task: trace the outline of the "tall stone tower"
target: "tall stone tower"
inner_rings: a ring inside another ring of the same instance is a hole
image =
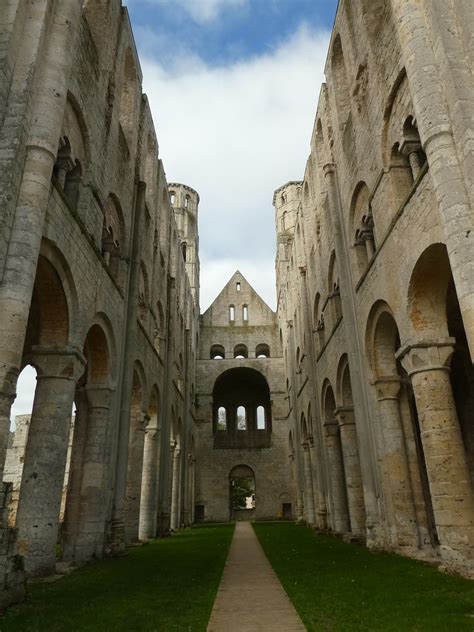
[[[186,269],[190,282],[192,292],[197,304],[199,304],[199,275],[200,271],[199,252],[198,220],[199,194],[193,189],[186,185],[178,183],[170,183],[168,186],[171,204],[173,208],[181,241],[182,254],[186,264]]]
[[[291,181],[275,190],[273,197],[273,205],[275,209],[275,216],[277,239],[277,287],[282,287],[283,278],[286,271],[286,263],[291,244],[293,241],[294,231],[298,210],[301,204],[303,182],[299,181]]]

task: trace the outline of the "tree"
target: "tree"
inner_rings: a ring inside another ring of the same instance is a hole
[[[254,482],[253,478],[235,478],[230,480],[231,486],[231,504],[232,508],[246,508],[246,498],[253,495],[254,491]]]

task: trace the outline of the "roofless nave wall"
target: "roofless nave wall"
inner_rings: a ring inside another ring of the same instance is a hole
[[[64,560],[79,562],[123,550],[127,541],[151,538],[199,519],[224,520],[249,510],[259,519],[292,514],[318,527],[367,541],[368,546],[389,548],[438,560],[468,573],[472,569],[473,513],[473,405],[474,277],[473,271],[474,161],[470,131],[473,127],[473,9],[466,0],[449,6],[437,0],[408,0],[340,2],[304,180],[287,184],[276,192],[278,314],[273,314],[238,273],[199,321],[198,194],[188,186],[166,182],[126,10],[118,2],[8,0],[0,18],[0,162],[1,215],[0,248],[0,467],[5,464],[10,412],[19,373],[27,363],[37,368],[38,380],[26,447],[14,530],[7,522],[12,485],[3,482],[0,567],[3,606],[23,596],[25,575],[54,572],[56,543],[61,540]],[[63,524],[59,521],[73,401],[76,411]],[[234,492],[246,488],[245,508]]]

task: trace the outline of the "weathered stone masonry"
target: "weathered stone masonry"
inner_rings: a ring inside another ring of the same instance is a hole
[[[26,575],[45,575],[55,571],[57,542],[61,543],[62,560],[75,564],[123,551],[126,543],[153,538],[200,520],[223,521],[244,515],[262,519],[291,516],[366,544],[436,561],[467,574],[473,574],[474,386],[474,80],[474,6],[466,0],[340,0],[303,181],[287,182],[274,193],[277,228],[277,314],[269,308],[237,271],[207,311],[199,317],[198,193],[189,186],[166,181],[127,14],[119,0],[4,0],[0,14],[0,447],[0,608],[23,597]],[[20,371],[28,364],[37,369],[37,387],[19,472],[17,454],[6,462],[11,410]],[[231,482],[253,479],[255,508],[231,505]]]
[[[14,529],[7,524],[12,482],[3,483],[0,558],[1,606],[22,597],[25,573],[39,575],[54,572],[56,542],[61,541],[63,560],[78,563],[122,550],[126,542],[155,537],[190,521],[193,512],[194,374],[199,306],[197,217],[199,196],[185,185],[173,185],[173,208],[147,101],[141,90],[141,75],[127,13],[120,2],[47,0],[31,3],[21,0],[8,0],[1,8],[0,91],[0,225],[0,465],[3,473],[9,430],[9,417],[19,372],[29,363],[37,370],[37,385],[26,445]],[[63,525],[60,521],[72,405],[76,411]]]
[[[474,184],[472,132],[474,125],[473,35],[474,10],[470,2],[445,3],[437,0],[359,0],[339,3],[326,66],[327,83],[321,89],[304,181],[287,183],[276,191],[278,316],[285,356],[290,406],[288,442],[297,482],[296,498],[300,516],[320,528],[366,540],[368,545],[435,560],[467,574],[473,574],[474,514],[474,427],[472,421],[474,397],[473,345],[474,263]]]

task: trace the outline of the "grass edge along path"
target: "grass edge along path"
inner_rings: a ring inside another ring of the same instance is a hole
[[[330,536],[317,534],[307,527],[290,523],[253,523],[255,532],[271,564],[309,632],[332,631],[435,632],[474,631],[474,582],[460,577],[444,575],[431,565],[393,554],[372,552],[362,546],[351,545]]]
[[[32,584],[28,586],[28,596],[25,602],[13,607],[0,617],[0,632],[199,632],[205,631],[224,568],[234,529],[233,525],[225,525],[193,528],[177,532],[172,537],[153,541],[141,547],[131,547],[125,557],[92,563],[53,583]]]

